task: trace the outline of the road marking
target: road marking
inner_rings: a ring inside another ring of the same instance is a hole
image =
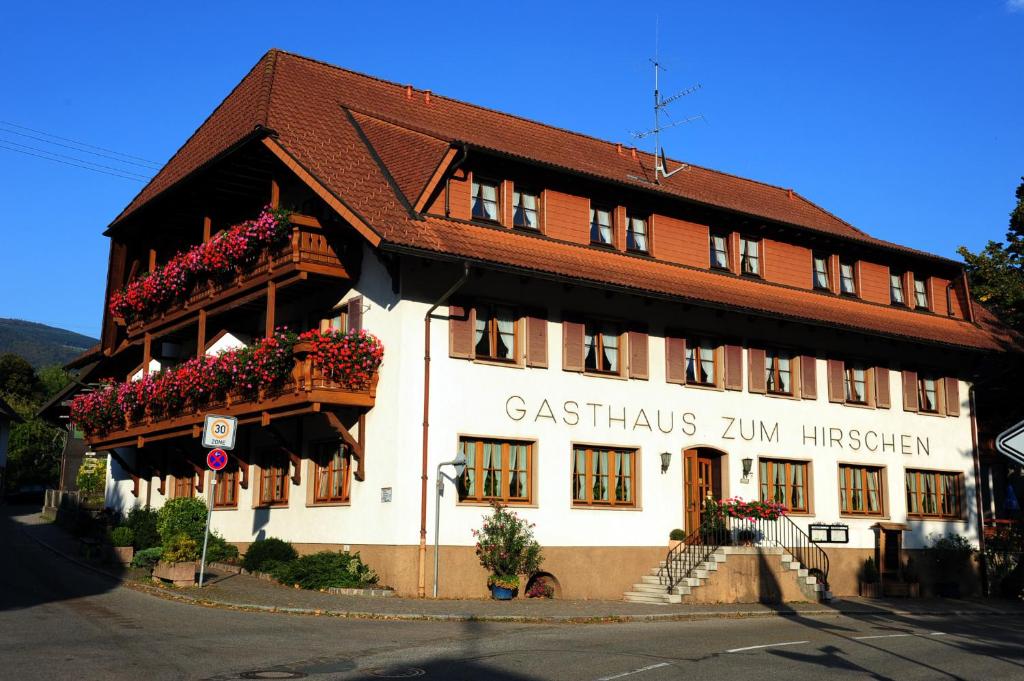
[[[898,634],[875,635],[852,637],[855,640],[861,640],[878,639],[885,638],[904,637],[908,637],[912,634],[903,633]]]
[[[658,663],[630,671],[625,672],[610,676],[602,677],[595,681],[609,681],[631,675],[663,667],[671,666],[669,663]]]
[[[943,636],[947,634],[944,632],[933,632],[928,635],[935,636]]]
[[[751,646],[726,650],[727,653],[734,653],[763,648],[783,646],[789,646],[810,643],[806,640],[798,641],[775,643]]]

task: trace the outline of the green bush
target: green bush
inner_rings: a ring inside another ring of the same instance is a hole
[[[378,578],[374,571],[362,562],[359,553],[335,552],[324,551],[300,557],[290,562],[277,564],[271,574],[282,583],[289,585],[299,585],[302,589],[319,590],[331,587],[342,588],[358,588],[375,584]]]
[[[958,534],[951,534],[940,536],[936,534],[933,538],[932,545],[926,549],[926,554],[933,567],[933,575],[937,581],[957,581],[969,566],[970,560],[975,550],[968,539]]]
[[[152,569],[160,559],[163,553],[164,548],[160,546],[156,546],[141,550],[135,553],[131,562],[132,567]]]
[[[111,544],[115,547],[129,547],[133,546],[134,538],[134,533],[132,529],[126,526],[120,526],[113,529],[110,534]]]
[[[148,507],[139,507],[131,510],[122,524],[131,529],[134,535],[133,547],[138,551],[162,545],[157,527],[158,519],[158,512]]]
[[[294,560],[299,556],[290,543],[280,539],[271,537],[263,540],[259,540],[251,544],[245,554],[242,565],[248,572],[266,571],[265,566],[268,561],[275,561],[286,563]]]
[[[213,562],[223,562],[232,563],[237,562],[239,555],[239,551],[237,547],[227,542],[220,534],[215,531],[211,531],[207,544],[207,550],[206,559],[208,563]]]
[[[200,548],[196,541],[184,533],[181,533],[171,538],[164,548],[161,559],[167,562],[186,562],[198,560]]]
[[[157,528],[162,542],[165,546],[175,537],[180,534],[186,535],[196,543],[201,544],[205,530],[208,508],[202,499],[187,497],[170,499],[158,512]]]
[[[102,495],[105,490],[106,476],[106,460],[98,458],[84,462],[77,473],[76,478],[76,483],[80,492],[87,496],[91,496]]]
[[[673,541],[681,541],[686,539],[686,534],[684,530],[679,528],[671,530],[669,535],[669,539]]]
[[[874,558],[870,557],[864,561],[861,573],[861,581],[865,583],[872,584],[878,582],[880,577]]]
[[[531,575],[538,570],[543,559],[541,547],[534,537],[531,524],[498,503],[493,503],[493,515],[485,516],[482,528],[471,532],[477,540],[475,550],[482,566],[490,572],[489,584],[494,582],[494,578],[518,581],[518,575],[522,574]]]

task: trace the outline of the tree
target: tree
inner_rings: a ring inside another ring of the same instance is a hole
[[[4,477],[7,486],[12,489],[25,484],[54,484],[59,474],[64,432],[51,426],[36,415],[40,407],[67,384],[68,376],[60,366],[43,368],[38,375],[30,364],[23,358],[15,354],[8,353],[0,356],[0,395],[22,418],[24,422],[12,424],[8,446],[7,473]]]
[[[0,355],[0,394],[15,399],[20,398],[25,399],[38,398],[41,391],[40,385],[34,369],[27,361],[18,355],[11,353]]]

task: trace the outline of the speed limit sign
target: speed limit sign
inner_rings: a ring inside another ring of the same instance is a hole
[[[202,445],[207,448],[218,448],[226,450],[234,449],[237,429],[237,418],[229,416],[206,415],[204,427]]]

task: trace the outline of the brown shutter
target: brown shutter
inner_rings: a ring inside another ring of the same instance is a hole
[[[766,374],[765,370],[766,358],[766,352],[762,349],[752,348],[748,348],[748,390],[752,393],[758,393],[762,394],[766,393]]]
[[[629,348],[628,349],[630,361],[629,366],[629,377],[646,380],[649,374],[648,367],[648,337],[647,333],[640,331],[629,331],[627,335]]]
[[[957,377],[945,377],[943,381],[945,392],[945,410],[947,415],[956,416],[960,416],[960,406],[959,383]]]
[[[800,394],[803,399],[816,399],[817,395],[816,384],[816,359],[814,356],[804,355],[799,357],[800,371]]]
[[[471,313],[471,308],[454,305],[449,305],[450,356],[454,358],[472,359],[473,355],[473,331]]]
[[[562,325],[563,339],[563,370],[568,371],[582,372],[584,368],[584,324],[565,320]]]
[[[891,405],[890,392],[890,369],[886,366],[879,366],[874,369],[875,379],[875,401],[876,407],[888,409]]]
[[[724,345],[724,362],[725,366],[724,371],[724,389],[741,391],[743,389],[742,380],[742,370],[743,358],[742,347],[737,345]]]
[[[536,312],[526,317],[526,366],[547,368],[548,364],[547,333],[547,318],[544,312]]]
[[[917,412],[919,410],[918,399],[918,377],[916,372],[903,370],[902,374],[903,390],[903,405],[905,411]]]
[[[670,383],[675,383],[684,384],[686,377],[685,365],[686,359],[686,342],[684,338],[679,338],[666,336],[665,341],[666,369],[666,381]]]
[[[347,304],[347,320],[348,332],[362,331],[363,296],[358,296],[349,300]]]
[[[845,402],[845,391],[844,362],[840,360],[829,359],[827,363],[828,369],[828,396],[830,402],[841,403]]]

